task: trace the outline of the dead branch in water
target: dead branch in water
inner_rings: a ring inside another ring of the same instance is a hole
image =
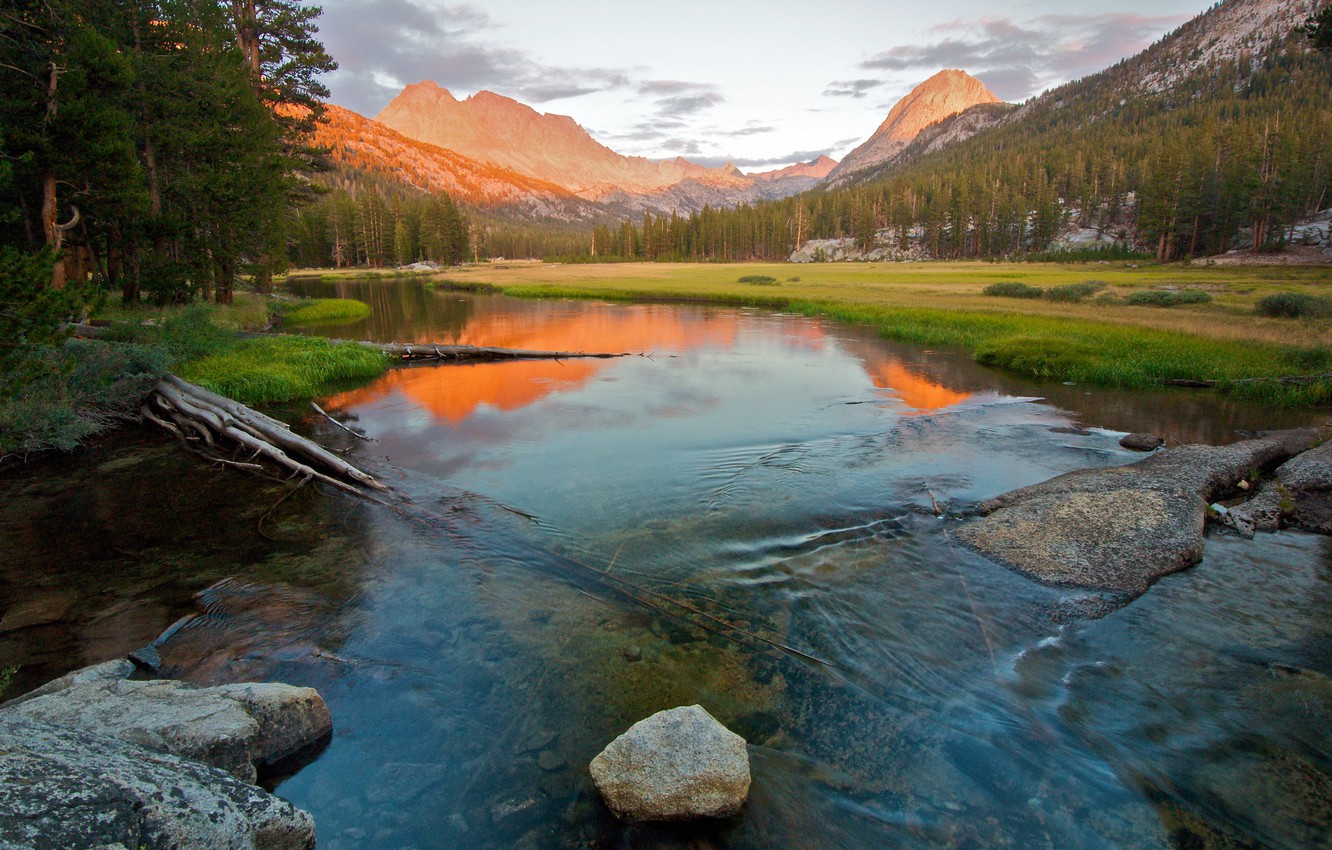
[[[221,455],[226,446],[249,455],[242,468],[247,468],[260,458],[290,473],[292,479],[320,481],[348,493],[368,497],[389,491],[387,486],[317,443],[292,432],[286,424],[230,399],[168,374],[154,389],[144,410],[145,417],[187,443],[202,443],[211,458],[240,467],[242,463]]]

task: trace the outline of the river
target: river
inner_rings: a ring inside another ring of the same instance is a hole
[[[1324,538],[1287,531],[1249,541],[1213,533],[1200,566],[1165,578],[1137,601],[1097,620],[1084,617],[1091,593],[1041,586],[957,546],[948,531],[976,501],[1080,467],[1128,463],[1138,456],[1117,446],[1123,431],[1146,429],[1180,442],[1237,440],[1236,431],[1298,424],[1311,414],[1279,414],[1205,392],[1132,393],[1024,382],[974,365],[964,354],[891,344],[864,329],[779,313],[730,307],[524,300],[430,288],[415,280],[305,284],[308,294],[353,296],[372,304],[372,318],[330,336],[633,353],[621,359],[408,367],[319,401],[328,411],[374,441],[358,440],[298,406],[277,412],[382,476],[428,515],[424,520],[310,489],[289,497],[281,485],[211,466],[150,432],[130,430],[79,456],[7,471],[2,487],[0,666],[22,663],[21,686],[136,648],[188,611],[206,611],[163,647],[167,672],[199,682],[270,678],[319,688],[332,710],[336,733],[318,760],[271,786],[317,818],[320,848],[476,847],[1147,848],[1328,846],[1332,819],[1332,552]],[[697,703],[748,740],[755,784],[743,814],[722,823],[671,827],[623,826],[605,811],[592,788],[586,764],[614,736],[657,709]]]

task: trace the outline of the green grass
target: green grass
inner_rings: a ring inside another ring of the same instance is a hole
[[[1291,292],[1279,292],[1258,299],[1255,303],[1255,311],[1260,315],[1270,317],[1303,318],[1318,318],[1332,315],[1332,299],[1303,293]]]
[[[772,307],[872,326],[886,337],[929,346],[953,345],[968,349],[982,362],[1038,378],[1130,388],[1150,388],[1170,379],[1215,380],[1233,394],[1278,405],[1316,404],[1332,400],[1332,382],[1290,387],[1270,382],[1236,383],[1243,379],[1319,373],[1332,370],[1332,331],[1328,322],[1254,317],[1255,300],[1296,286],[1317,298],[1332,295],[1332,270],[1316,268],[1097,267],[1096,289],[1107,289],[1102,296],[1084,301],[986,298],[982,293],[988,281],[1011,280],[1042,290],[1072,285],[1085,290],[1087,267],[958,263],[917,263],[896,265],[850,264],[805,269],[801,281],[764,294],[737,282],[736,270],[784,273],[780,264],[725,265],[531,266],[508,270],[470,269],[456,276],[462,284],[496,286],[509,295],[532,297],[577,297],[625,300],[678,300]],[[1119,296],[1166,285],[1208,288],[1218,296],[1213,303],[1183,304],[1171,310],[1146,310],[1121,303]]]
[[[246,404],[262,404],[314,397],[337,382],[370,379],[382,374],[389,366],[389,359],[380,351],[353,343],[335,343],[316,337],[284,336],[236,340],[224,350],[182,363],[176,372],[180,377]]]
[[[294,308],[284,314],[284,321],[290,325],[348,324],[369,318],[371,311],[370,306],[358,300],[338,298],[334,299],[314,299],[302,300]]]
[[[777,285],[777,279],[769,275],[745,275],[738,278],[737,283],[756,285]]]
[[[1027,299],[1043,297],[1044,291],[1040,287],[1036,287],[1015,281],[1004,281],[991,284],[984,288],[983,294],[994,297],[1022,298]]]

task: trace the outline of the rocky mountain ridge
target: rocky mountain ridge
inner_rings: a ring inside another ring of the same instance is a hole
[[[895,104],[884,121],[866,141],[849,153],[829,175],[829,181],[835,183],[838,177],[871,168],[889,160],[902,151],[927,127],[978,105],[1003,102],[980,81],[960,69],[944,69],[916,86],[910,93]]]

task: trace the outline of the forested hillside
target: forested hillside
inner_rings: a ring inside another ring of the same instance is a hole
[[[1247,243],[1262,252],[1282,246],[1292,222],[1327,205],[1332,161],[1332,59],[1292,26],[1299,18],[1273,16],[1266,10],[1275,5],[1286,11],[1309,4],[1227,0],[1136,57],[1035,99],[971,138],[934,150],[910,151],[860,185],[728,210],[707,210],[685,218],[648,220],[617,243],[647,259],[784,259],[809,238],[850,238],[865,251],[877,244],[941,258],[1005,257],[1046,252],[1062,229],[1072,224],[1097,230],[1118,246],[1149,251],[1164,260],[1219,253]],[[1233,38],[1232,20],[1254,20],[1272,24]]]

